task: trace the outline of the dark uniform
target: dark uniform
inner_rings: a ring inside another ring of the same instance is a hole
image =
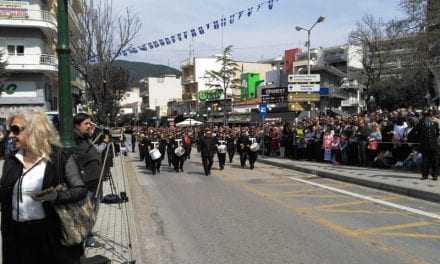
[[[170,168],[174,163],[173,161],[174,155],[174,137],[169,137],[167,141],[167,152],[168,164]]]
[[[439,135],[439,128],[438,124],[433,121],[429,112],[425,112],[423,117],[420,121],[416,128],[419,140],[420,146],[420,150],[422,154],[423,159],[422,166],[422,179],[427,179],[430,172],[434,180],[437,180],[438,175],[439,163],[439,148],[438,144],[437,139]]]
[[[258,153],[258,151],[252,151],[249,149],[248,156],[249,157],[250,169],[252,170],[254,169],[254,165],[257,159]],[[250,148],[250,146],[252,142],[249,139],[249,146]],[[257,141],[256,143],[258,143]]]
[[[183,166],[184,162],[186,159],[186,153],[183,155],[179,157],[179,156],[175,154],[175,150],[180,146],[178,142],[178,141],[182,141],[180,140],[175,140],[174,143],[173,150],[173,154],[174,168],[176,172],[183,172]]]
[[[219,150],[218,146],[220,146],[223,142],[223,145],[226,145],[226,141],[224,137],[223,136],[219,136],[221,137],[216,138],[217,144],[217,157],[218,155],[219,166],[220,170],[223,170],[225,165],[226,159],[226,151],[225,153],[221,153]]]
[[[217,149],[216,148],[217,143],[215,138],[213,137],[212,137],[211,133],[207,133],[209,134],[204,136],[200,139],[200,147],[202,159],[205,175],[208,176],[211,174],[211,170],[213,163],[213,158]]]
[[[244,133],[242,133],[238,139],[237,142],[237,152],[239,153],[240,157],[240,164],[243,169],[246,165],[246,161],[249,153],[250,140],[248,135]]]
[[[150,168],[152,172],[153,176],[154,174],[155,176],[156,172],[160,173],[161,162],[161,158],[154,160],[152,159],[150,155],[146,155],[150,158]],[[149,149],[150,151],[154,149],[156,147],[154,146],[153,142],[158,142],[156,137],[156,139],[152,140],[152,141],[149,145]],[[159,146],[157,144],[156,148],[160,149],[159,148]]]
[[[227,144],[227,150],[229,158],[229,162],[232,163],[235,153],[236,150],[235,139],[233,135],[229,134],[226,138]]]
[[[139,140],[138,145],[140,160],[143,161],[145,157],[145,145],[146,137],[143,135],[142,134]]]

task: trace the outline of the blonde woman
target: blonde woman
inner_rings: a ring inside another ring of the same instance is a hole
[[[87,191],[80,176],[78,168],[73,158],[67,158],[62,149],[57,132],[44,112],[28,112],[15,115],[9,119],[10,136],[15,143],[18,152],[5,160],[3,171],[0,181],[1,225],[2,241],[2,264],[78,263],[83,251],[81,245],[70,247],[62,246],[60,242],[61,228],[59,220],[53,206],[55,204],[66,204],[78,201],[85,198]],[[63,182],[68,186],[68,190],[58,191],[54,188]]]

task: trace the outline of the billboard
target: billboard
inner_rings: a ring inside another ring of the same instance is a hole
[[[199,91],[198,95],[199,101],[208,101],[223,100],[224,98],[223,93],[223,89],[211,89],[207,90]]]
[[[245,73],[241,75],[241,84],[242,82],[241,94],[240,99],[243,100],[253,99],[257,98],[257,88],[265,81],[260,79],[260,74],[258,73]]]
[[[5,1],[0,1],[0,18],[27,18],[28,16],[28,10],[29,2],[6,1]]]

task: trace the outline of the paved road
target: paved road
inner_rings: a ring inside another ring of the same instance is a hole
[[[142,263],[170,263],[187,264],[246,263],[254,264],[263,263],[320,263],[350,264],[361,263],[440,263],[440,220],[416,214],[422,212],[440,213],[440,205],[380,191],[261,164],[254,171],[241,169],[236,164],[228,165],[224,171],[214,170],[212,177],[203,176],[199,155],[194,155],[186,164],[184,173],[174,173],[165,166],[161,174],[153,176],[133,155],[131,166],[132,171],[131,186],[134,190],[135,208],[137,216],[137,242],[140,246]],[[329,186],[419,210],[411,212],[375,203],[311,185],[309,182]],[[300,183],[294,179],[307,180]]]

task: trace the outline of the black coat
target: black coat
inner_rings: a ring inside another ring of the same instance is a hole
[[[242,135],[238,138],[237,143],[237,152],[240,153],[244,153],[249,152],[249,149],[251,142],[249,138],[250,137],[246,135]],[[271,141],[266,141],[269,142]]]
[[[423,118],[418,124],[416,128],[416,130],[418,137],[420,145],[421,150],[432,149],[437,149],[438,147],[437,139],[439,135],[439,128],[438,124],[434,122],[431,118]]]
[[[217,151],[217,147],[216,146],[218,142],[216,138],[212,137],[202,137],[200,141],[200,145],[201,153],[202,157],[213,157]]]
[[[86,187],[80,175],[79,169],[74,159],[57,150],[51,155],[51,159],[47,163],[43,180],[43,190],[52,187],[56,187],[61,182],[66,183],[69,188],[65,191],[58,193],[58,198],[55,203],[58,204],[66,204],[82,200],[86,197],[87,193]],[[14,155],[5,160],[0,185],[1,221],[1,226],[3,253],[2,255],[4,264],[15,263],[14,255],[5,254],[5,252],[16,252],[15,247],[21,246],[16,243],[9,243],[13,237],[11,233],[12,215],[12,201],[13,189],[16,183],[21,176],[23,169],[23,165]],[[58,217],[51,202],[43,202],[43,206],[48,224],[46,232],[48,238],[50,238],[48,242],[53,249],[54,259],[58,259],[58,261],[48,261],[51,263],[67,264],[72,263],[78,259],[82,253],[82,245],[70,247],[65,247],[60,244],[61,232],[61,225]],[[62,175],[57,175],[57,171],[61,172]]]
[[[96,192],[99,182],[100,173],[101,167],[101,161],[102,157],[96,148],[92,143],[87,136],[80,135],[78,131],[74,129],[74,138],[76,145],[75,153],[75,158],[81,170],[81,174],[84,181],[87,187],[90,192]]]

